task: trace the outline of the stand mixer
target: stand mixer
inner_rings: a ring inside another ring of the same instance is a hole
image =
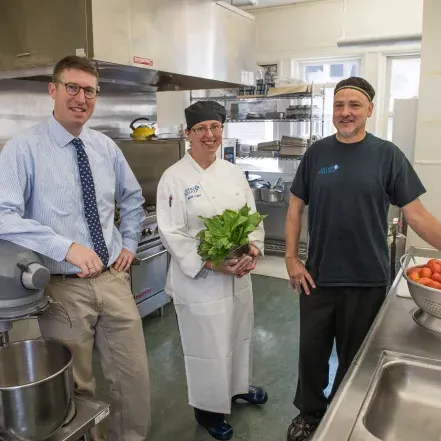
[[[0,346],[3,347],[9,345],[9,336],[8,332],[12,327],[13,321],[31,317],[43,312],[50,304],[50,299],[44,296],[44,289],[48,284],[50,280],[50,271],[41,263],[41,259],[33,252],[10,242],[0,241]]]
[[[50,280],[50,272],[44,265],[40,256],[32,251],[11,242],[0,240],[0,441],[11,441],[75,440],[90,438],[90,430],[109,414],[109,405],[81,397],[75,396],[72,370],[73,352],[65,344],[52,340],[41,339],[21,341],[10,343],[9,333],[15,321],[46,316],[63,322],[71,327],[70,319],[61,304],[54,302],[43,293]]]

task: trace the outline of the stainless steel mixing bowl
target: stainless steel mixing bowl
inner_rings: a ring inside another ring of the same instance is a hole
[[[1,409],[4,428],[22,438],[35,441],[40,441],[46,438],[60,428],[68,415],[74,396],[74,385],[72,371],[73,354],[67,346],[57,341],[38,339],[16,342],[7,347],[0,348],[0,395],[2,403]]]

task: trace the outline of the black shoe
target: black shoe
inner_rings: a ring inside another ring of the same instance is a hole
[[[288,429],[287,436],[287,441],[307,441],[311,438],[318,426],[318,423],[307,422],[301,414],[294,418]]]
[[[231,426],[225,421],[223,415],[195,409],[195,416],[196,420],[201,426],[205,428],[212,437],[218,440],[230,440],[233,435],[233,430]]]
[[[268,400],[268,395],[262,388],[258,387],[251,386],[249,387],[249,391],[247,394],[243,394],[235,395],[232,400],[236,401],[240,399],[244,400],[252,404],[261,405],[265,404]]]
[[[218,440],[229,440],[232,438],[233,434],[233,430],[231,426],[224,420],[224,421],[210,425],[206,425],[201,423],[198,423],[207,430],[210,435],[214,438]]]

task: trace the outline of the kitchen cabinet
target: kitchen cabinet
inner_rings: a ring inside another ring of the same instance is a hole
[[[21,0],[0,0],[0,70],[8,70],[49,66],[54,64],[66,55],[82,54],[83,49],[87,54],[87,43],[92,41],[88,33],[88,21],[91,17],[87,0],[41,0],[37,1]]]

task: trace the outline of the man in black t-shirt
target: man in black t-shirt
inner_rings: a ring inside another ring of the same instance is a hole
[[[418,198],[425,193],[425,189],[409,161],[397,146],[366,132],[366,122],[373,112],[374,88],[366,81],[357,77],[352,77],[339,83],[335,88],[333,118],[337,133],[313,144],[304,155],[291,187],[292,194],[286,222],[286,264],[292,285],[300,294],[300,340],[298,384],[294,403],[300,412],[288,428],[288,441],[307,441],[318,425],[374,320],[385,298],[389,263],[387,240],[389,204],[400,207],[408,224],[421,237],[437,249],[441,249],[441,224],[425,210]],[[308,205],[308,227],[310,239],[306,268],[297,257],[302,215],[305,205]],[[326,398],[323,391],[328,386],[329,360],[335,338],[339,364],[330,398]]]

